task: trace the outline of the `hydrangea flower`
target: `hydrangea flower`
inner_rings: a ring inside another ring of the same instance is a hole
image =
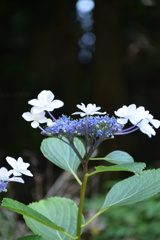
[[[27,112],[22,115],[24,119],[28,121],[32,121],[31,126],[35,128],[38,127],[42,129],[42,133],[47,135],[54,136],[66,135],[71,138],[71,136],[84,136],[87,132],[89,135],[87,136],[91,137],[91,133],[90,131],[92,128],[92,135],[96,138],[104,135],[104,128],[106,132],[106,138],[108,138],[108,124],[108,120],[104,119],[98,120],[94,117],[91,124],[91,118],[88,116],[99,115],[105,115],[107,112],[98,112],[102,107],[98,107],[94,104],[89,103],[86,107],[84,103],[75,105],[82,111],[72,113],[72,115],[80,114],[80,117],[85,117],[81,120],[74,120],[70,118],[63,116],[57,120],[53,117],[50,111],[52,111],[56,108],[62,107],[65,104],[60,100],[54,100],[54,94],[48,90],[44,90],[38,95],[38,99],[31,99],[28,103],[32,105],[31,113]],[[119,117],[116,121],[116,125],[112,128],[113,132],[109,136],[127,134],[132,132],[138,129],[150,137],[156,134],[154,128],[160,128],[160,120],[154,119],[152,115],[141,106],[137,108],[135,104],[132,104],[128,106],[125,105],[116,111],[115,110],[115,115]],[[122,130],[123,126],[129,121],[134,125],[127,129]],[[44,111],[48,112],[52,119],[53,120],[45,118]],[[45,129],[41,128],[39,125],[39,123],[47,123]],[[103,126],[103,132],[102,127],[103,123],[99,124],[102,120],[106,121],[106,127]],[[97,122],[97,127],[95,126]]]
[[[69,117],[62,115],[62,117],[58,119],[57,120],[52,127],[46,127],[45,130],[45,134],[51,136],[59,137],[64,136],[69,139],[69,140],[74,138],[72,137],[76,137],[83,136],[90,139],[91,141],[95,141],[99,139],[99,138],[108,139],[113,137],[115,132],[117,132],[121,131],[123,126],[117,122],[116,118],[113,117],[111,118],[107,115],[103,117],[98,116],[96,117],[91,116],[82,118],[83,119],[78,119],[74,120]]]
[[[145,119],[141,121],[137,126],[140,130],[142,132],[145,134],[147,134],[150,138],[153,134],[154,137],[156,134],[156,133],[152,126],[149,124],[148,125],[148,121]]]
[[[96,107],[96,104],[88,104],[86,108],[85,106],[82,102],[80,106],[79,104],[77,105],[76,105],[79,109],[83,111],[84,112],[76,112],[71,114],[74,115],[80,114],[81,117],[83,117],[87,115],[93,115],[97,114],[98,115],[102,115],[106,114],[106,112],[100,113],[102,112],[96,112],[102,108],[100,107]]]
[[[27,121],[31,121],[31,125],[34,129],[35,128],[39,127],[39,123],[45,123],[49,120],[45,117],[45,113],[44,111],[39,113],[36,113],[36,115],[33,111],[33,109],[32,107],[30,112],[26,112],[22,114],[22,117]]]
[[[33,174],[28,170],[26,169],[31,165],[28,163],[24,163],[22,158],[20,157],[16,160],[13,158],[8,156],[7,155],[6,160],[11,167],[13,168],[12,172],[14,176],[21,176],[23,174],[29,176],[31,176],[32,178]]]
[[[53,100],[55,96],[54,95],[51,91],[47,90],[44,90],[38,94],[38,99],[33,99],[28,102],[29,104],[33,106],[33,113],[36,114],[44,111],[48,111],[50,112],[54,110],[55,109],[62,107],[65,104],[60,100]]]
[[[132,122],[132,118],[136,112],[136,105],[134,104],[129,105],[128,107],[125,105],[116,111],[114,112],[116,116],[120,117],[120,119],[118,119],[118,122],[122,124],[125,124],[129,121],[127,120],[131,120]]]
[[[7,168],[3,167],[1,168],[0,169],[0,192],[5,191],[7,191],[6,187],[7,185],[10,181],[24,183],[24,180],[20,177],[11,177],[11,178],[9,177],[13,174],[13,170],[9,170],[8,172]]]
[[[141,106],[137,108],[135,104],[132,104],[128,106],[128,107],[124,105],[124,106],[116,111],[115,112],[115,116],[116,114],[119,118],[120,117],[117,121],[122,124],[126,124],[129,121],[134,125],[138,127],[140,130],[141,131],[146,134],[150,137],[156,134],[155,131],[151,125],[152,125],[156,128],[159,128],[160,126],[160,121],[156,119],[153,119],[153,116],[149,113],[148,109],[147,112],[144,107]]]

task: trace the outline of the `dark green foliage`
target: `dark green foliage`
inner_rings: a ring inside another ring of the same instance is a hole
[[[125,206],[118,207],[114,207],[103,213],[100,218],[100,221],[106,225],[104,230],[97,235],[96,236],[92,236],[92,240],[113,240],[134,239],[139,240],[137,239],[146,240],[156,240],[160,238],[160,196],[159,194],[145,201]],[[95,202],[95,199],[93,205],[98,206],[97,202],[101,202],[102,198],[103,197],[99,197]],[[86,202],[86,207],[88,204]]]
[[[2,211],[1,209],[0,214],[0,240],[10,240],[14,238],[12,237],[14,233],[16,223],[15,220],[15,214],[13,212],[7,211]]]

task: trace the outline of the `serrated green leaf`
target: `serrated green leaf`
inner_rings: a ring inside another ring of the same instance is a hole
[[[102,210],[109,207],[114,206],[118,206],[125,205],[141,201],[150,197],[160,192],[160,169],[156,169],[158,170],[151,170],[143,171],[141,175],[142,176],[133,176],[118,183],[113,186],[107,195],[104,203],[101,209]]]
[[[51,137],[53,138],[47,138],[42,141],[41,146],[41,150],[44,156],[53,163],[63,169],[69,172],[75,176],[76,179],[77,177],[76,172],[81,162],[77,155],[69,145],[61,140],[57,138]],[[85,153],[85,149],[84,145],[81,140],[80,140],[77,138],[74,139],[74,144],[76,148],[80,154],[83,159]],[[68,140],[64,138],[65,141],[69,141]]]
[[[43,237],[38,235],[28,235],[30,236],[26,236],[18,238],[17,240],[48,240]]]
[[[146,164],[144,163],[137,163],[133,162],[135,163],[118,164],[120,165],[110,166],[98,166],[94,168],[97,170],[87,175],[90,176],[97,173],[109,171],[129,171],[134,173],[138,175],[141,174],[142,170],[146,167]]]
[[[122,151],[117,151],[119,150],[115,151],[114,151],[105,156],[102,160],[104,160],[114,164],[121,164],[130,163],[134,162],[134,161],[133,157],[126,152]]]
[[[39,202],[31,203],[29,207],[35,210],[44,215],[52,221],[54,221],[57,225],[61,225],[65,230],[68,234],[74,237],[76,236],[77,221],[78,209],[77,205],[71,200],[69,199],[57,197],[52,197],[45,200],[40,200]],[[26,223],[33,232],[42,236],[48,240],[70,240],[71,238],[67,236],[62,233],[55,230],[47,227],[27,217],[24,217]],[[83,217],[82,222],[84,222],[84,218]]]
[[[55,229],[59,231],[64,231],[65,229],[61,227],[58,226],[44,215],[24,204],[12,199],[6,198],[5,197],[2,201],[2,203],[1,208],[5,208],[13,211],[28,217],[35,220],[35,221],[40,223],[51,228]]]

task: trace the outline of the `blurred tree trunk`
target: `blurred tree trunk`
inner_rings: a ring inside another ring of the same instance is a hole
[[[77,49],[77,42],[75,28],[75,18],[72,19],[72,11],[74,11],[74,6],[73,2],[71,7],[65,0],[61,0],[63,1],[52,4],[53,15],[47,23],[39,25],[35,24],[34,28],[32,40],[31,64],[31,68],[32,74],[34,74],[41,83],[42,88],[51,89],[55,95],[60,98],[64,101],[66,100],[64,107],[74,104],[75,107],[76,101],[76,95],[78,94],[79,78],[79,73],[77,57],[78,52]]]
[[[101,106],[103,106],[108,110],[112,112],[123,103],[125,97],[125,91],[123,71],[123,46],[121,30],[122,26],[121,25],[121,19],[120,14],[118,10],[111,1],[96,1],[95,16],[95,26],[96,40],[97,38],[96,45],[96,49],[94,59],[95,85],[95,93],[97,100]]]

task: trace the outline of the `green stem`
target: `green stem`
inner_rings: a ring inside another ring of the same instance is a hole
[[[81,187],[82,183],[76,174],[74,172],[72,173],[75,178]]]
[[[108,209],[110,209],[108,208],[110,207],[106,208],[100,211],[92,217],[89,221],[84,224],[81,225],[82,228],[86,227],[88,225],[96,218],[101,214]]]
[[[84,168],[83,175],[83,179],[81,189],[80,196],[80,200],[78,213],[77,224],[77,235],[75,236],[79,237],[76,239],[79,240],[81,239],[81,223],[82,219],[83,207],[85,195],[87,182],[88,176],[87,178],[88,167],[87,169],[88,161],[86,161]]]
[[[70,235],[63,231],[58,231],[60,232],[67,236],[68,237],[74,240],[78,240],[78,238],[76,237],[74,237]]]
[[[88,160],[97,160],[95,161],[100,160],[108,160],[104,158],[91,158]]]

